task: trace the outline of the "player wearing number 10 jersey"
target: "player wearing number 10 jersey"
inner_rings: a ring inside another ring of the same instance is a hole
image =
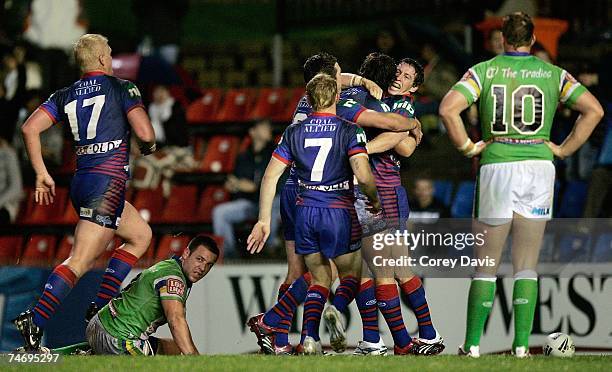
[[[455,146],[468,157],[482,153],[481,164],[476,190],[475,216],[479,221],[475,225],[478,230],[487,229],[485,244],[474,249],[477,258],[491,257],[497,265],[477,268],[469,290],[466,337],[459,353],[479,357],[480,338],[494,299],[497,267],[507,235],[512,230],[512,258],[514,273],[513,302],[514,318],[514,339],[511,351],[518,357],[528,356],[528,340],[532,327],[538,290],[536,266],[546,223],[551,218],[555,170],[551,161],[554,155],[562,158],[570,155],[584,143],[603,115],[603,110],[595,98],[566,71],[530,55],[529,51],[535,41],[533,21],[525,13],[515,13],[505,17],[502,29],[505,53],[471,68],[443,99],[440,106],[440,115]],[[555,112],[559,102],[581,113],[572,131],[560,147],[548,142]],[[459,114],[477,100],[484,142],[475,144],[468,138]]]
[[[155,150],[155,135],[148,117],[143,107],[139,91],[133,83],[113,77],[111,50],[105,37],[97,34],[82,35],[75,45],[74,54],[83,74],[81,79],[70,86],[56,92],[32,114],[24,124],[22,130],[29,157],[36,174],[35,202],[47,205],[54,202],[55,185],[44,164],[40,144],[40,133],[57,123],[63,122],[69,125],[74,137],[77,160],[77,171],[71,182],[70,195],[73,206],[80,219],[76,227],[73,248],[68,259],[54,269],[45,286],[43,293],[33,309],[22,313],[14,322],[23,337],[26,351],[35,351],[39,349],[43,328],[80,277],[89,270],[116,233],[126,243],[113,253],[96,298],[90,309],[92,315],[118,293],[121,283],[136,262],[147,250],[151,239],[151,229],[132,205],[124,200],[128,168],[129,142],[132,129],[140,143],[141,152],[145,155]]]

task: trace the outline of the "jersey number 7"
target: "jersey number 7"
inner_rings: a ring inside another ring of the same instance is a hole
[[[105,95],[100,95],[85,99],[82,101],[82,108],[93,105],[91,116],[86,128],[86,139],[94,139],[96,136],[97,127],[101,111],[105,102]],[[77,111],[77,100],[73,100],[64,106],[64,112],[66,113],[75,141],[80,141],[79,129]]]
[[[314,182],[318,182],[322,181],[323,177],[323,173],[326,161],[333,143],[332,138],[306,138],[304,146],[305,148],[312,147],[319,147],[314,163],[312,167],[310,180]]]

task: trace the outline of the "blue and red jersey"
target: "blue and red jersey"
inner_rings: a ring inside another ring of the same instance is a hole
[[[375,154],[370,154],[370,163],[377,187],[392,187],[401,186],[400,167],[399,159],[393,150],[389,150],[384,152]],[[369,93],[364,87],[354,87],[342,91],[341,98],[359,103],[369,109],[379,112],[390,112],[391,110],[388,104],[373,97]],[[364,130],[368,138],[374,138],[385,131],[377,128],[366,127]]]
[[[273,155],[277,159],[289,165],[293,163],[297,178],[299,192],[296,204],[313,207],[354,209],[353,174],[349,161],[349,157],[362,153],[368,154],[365,147],[366,138],[362,128],[335,115],[320,113],[313,113],[298,124],[292,124],[286,129],[281,141]]]
[[[76,174],[85,173],[99,173],[123,179],[128,179],[129,150],[131,129],[126,116],[132,109],[143,106],[140,93],[135,85],[131,82],[107,75],[102,72],[91,72],[86,74],[79,80],[70,86],[59,90],[53,94],[40,106],[41,110],[47,113],[54,123],[64,122],[69,124],[75,141],[75,149],[77,157],[77,167]]]
[[[336,115],[351,122],[356,123],[359,117],[366,109],[365,107],[353,101],[349,101],[341,99],[336,106]],[[292,124],[296,124],[305,119],[308,115],[312,114],[312,107],[308,101],[306,94],[300,99],[293,115]],[[290,170],[289,176],[286,181],[286,185],[293,185],[297,184],[297,178],[293,166]]]

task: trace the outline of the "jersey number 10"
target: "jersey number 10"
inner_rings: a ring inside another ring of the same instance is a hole
[[[105,101],[105,95],[100,95],[85,99],[82,101],[82,108],[93,105],[91,116],[86,128],[86,139],[94,139],[96,136],[97,127],[101,111]],[[74,137],[75,141],[80,141],[79,129],[77,111],[77,100],[73,100],[64,106],[64,111],[68,118],[72,133]]]
[[[526,135],[534,135],[543,127],[544,119],[544,93],[536,85],[521,85],[514,90],[511,94],[511,125],[519,134]],[[493,97],[493,119],[491,123],[491,134],[508,134],[508,124],[506,118],[506,85],[491,85],[491,94]],[[531,112],[531,118],[525,118],[526,110]]]

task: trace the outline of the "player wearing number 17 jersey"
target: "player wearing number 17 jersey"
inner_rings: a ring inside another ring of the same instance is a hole
[[[440,106],[440,115],[455,146],[468,157],[482,153],[476,191],[475,217],[479,220],[476,229],[487,229],[485,244],[475,249],[476,258],[494,258],[495,267],[478,267],[469,289],[466,337],[459,353],[479,357],[480,338],[494,299],[497,267],[507,235],[512,230],[512,258],[514,273],[513,302],[514,320],[514,339],[511,350],[518,357],[528,356],[528,340],[532,327],[538,290],[536,266],[546,223],[552,216],[552,209],[555,169],[552,163],[553,155],[563,158],[572,154],[585,142],[603,115],[603,110],[595,98],[565,70],[545,62],[528,53],[535,40],[534,25],[530,17],[523,13],[515,13],[505,17],[502,29],[505,53],[471,68],[443,99]],[[554,115],[559,102],[581,113],[572,131],[560,147],[548,142]],[[477,100],[484,142],[475,144],[468,138],[459,114]]]
[[[141,152],[145,155],[155,150],[155,135],[148,117],[143,107],[139,91],[133,83],[113,77],[111,49],[105,36],[89,33],[80,38],[74,48],[74,54],[83,74],[81,79],[70,86],[56,92],[32,114],[24,124],[22,130],[29,157],[36,174],[35,202],[47,205],[54,202],[55,185],[44,164],[40,144],[40,133],[59,122],[69,125],[74,138],[77,158],[77,167],[70,189],[72,203],[80,219],[76,226],[73,249],[69,257],[52,272],[36,305],[15,319],[15,324],[23,337],[26,351],[35,351],[39,349],[43,329],[79,278],[87,272],[116,233],[126,243],[114,252],[102,280],[92,311],[103,306],[118,293],[121,283],[136,262],[147,250],[151,237],[151,229],[132,205],[125,201],[125,191],[128,172],[129,140],[133,130],[141,144]]]

